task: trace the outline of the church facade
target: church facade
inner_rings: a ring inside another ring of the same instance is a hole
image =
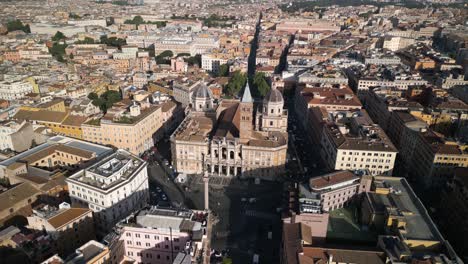
[[[211,176],[232,177],[239,177],[243,178],[252,177],[270,180],[274,180],[284,175],[288,144],[287,123],[288,114],[284,108],[284,102],[281,92],[272,88],[261,104],[254,104],[248,83],[240,100],[223,100],[215,106],[210,89],[204,85],[199,86],[192,96],[192,110],[171,137],[173,165],[179,173],[190,174],[198,174],[207,173]]]

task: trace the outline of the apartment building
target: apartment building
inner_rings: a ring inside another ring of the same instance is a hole
[[[383,49],[386,49],[392,51],[397,51],[401,49],[405,48],[415,43],[416,42],[413,38],[395,37],[386,37],[384,40],[383,45]]]
[[[428,256],[424,261],[428,259],[433,262],[437,262],[437,259],[443,259],[447,263],[462,263],[458,256],[449,243],[442,235],[435,224],[432,220],[423,204],[416,195],[411,187],[405,178],[393,177],[374,177],[373,186],[370,192],[366,192],[361,207],[361,223],[377,230],[382,230],[383,234],[379,235],[377,246],[387,255],[387,260],[393,263],[415,263],[421,254]]]
[[[449,239],[457,252],[468,252],[468,245],[465,240],[468,235],[468,228],[466,215],[468,214],[468,205],[466,201],[468,198],[468,184],[466,180],[466,175],[468,175],[468,168],[457,168],[454,173],[454,177],[452,181],[448,182],[446,188],[442,189],[441,199],[437,207],[439,216],[440,215],[445,217],[440,221],[444,224],[439,224],[440,229],[442,229]]]
[[[335,84],[342,85],[348,85],[348,79],[344,72],[339,68],[333,65],[325,64],[320,64],[314,66],[309,70],[303,73],[298,76],[298,83],[321,84],[327,84],[331,85]]]
[[[362,105],[353,92],[347,85],[334,84],[310,85],[306,84],[301,90],[299,86],[296,90],[295,99],[295,104],[296,112],[302,121],[304,126],[307,126],[308,120],[309,109],[313,107],[320,107],[327,111],[339,111],[357,109],[361,109]]]
[[[337,115],[334,121],[328,122],[324,125],[321,140],[321,156],[329,169],[340,170],[345,170],[368,169],[372,175],[392,175],[393,170],[396,157],[398,151],[382,129],[378,125],[374,124],[366,112],[362,111],[353,112],[351,116],[347,117],[342,114]]]
[[[215,73],[218,73],[220,66],[227,63],[230,59],[224,54],[215,54],[211,53],[213,54],[202,54],[202,69],[203,69],[207,71]]]
[[[324,31],[339,32],[341,31],[341,27],[332,21],[330,21],[323,19],[292,19],[290,20],[286,20],[281,22],[276,25],[276,31],[282,32],[297,33],[297,32],[302,33],[317,32]]]
[[[3,80],[0,80],[0,99],[9,100],[14,100],[24,98],[25,95],[34,91],[34,84],[29,80],[20,76],[10,76],[6,77],[4,76]]]
[[[405,178],[377,176],[363,176],[366,188],[359,196],[354,196],[353,201],[359,204],[360,211],[350,218],[359,217],[359,223],[364,225],[376,235],[377,242],[372,249],[362,244],[362,238],[357,235],[346,235],[344,241],[337,240],[333,231],[337,226],[335,221],[355,221],[353,220],[344,220],[344,214],[325,214],[301,213],[297,215],[292,215],[283,225],[283,234],[281,246],[281,263],[294,264],[304,264],[319,261],[325,263],[423,263],[433,263],[440,262],[450,264],[463,263],[446,239],[442,235],[428,214],[427,210],[411,188]],[[352,173],[350,177],[338,176],[341,186],[345,191],[348,186],[360,188],[353,180]],[[315,178],[319,187],[324,182],[327,186],[329,181],[334,185],[333,178]],[[356,229],[351,225],[347,228],[339,229],[339,234],[343,235]],[[317,237],[317,231],[325,230],[324,237]],[[322,216],[328,215],[330,219],[324,221]],[[350,244],[354,244],[352,248],[348,248]],[[333,245],[333,249],[329,249],[330,245]],[[344,172],[335,172],[339,175]]]
[[[448,141],[441,135],[429,129],[428,130],[418,133],[414,143],[406,145],[402,145],[402,148],[408,148],[415,145],[411,162],[411,168],[410,175],[420,182],[422,184],[426,186],[434,185],[437,186],[445,183],[452,178],[455,168],[460,167],[468,167],[468,154],[462,146],[455,142]]]
[[[148,184],[147,163],[129,152],[120,149],[100,160],[99,162],[76,173],[66,179],[72,203],[73,206],[87,208],[93,210],[97,233],[102,236],[108,233],[115,224],[135,211],[145,206],[149,199]]]
[[[143,102],[140,104],[135,102],[133,103],[117,104],[111,109],[109,109],[107,114],[101,119],[95,119],[82,124],[83,139],[105,145],[109,144],[119,148],[124,149],[134,154],[138,155],[154,146],[154,138],[155,134],[163,125],[161,106]]]
[[[353,90],[357,92],[359,97],[362,98],[369,89],[373,87],[395,87],[401,90],[407,90],[411,86],[420,86],[427,85],[428,81],[423,79],[419,72],[409,70],[401,65],[369,65],[363,66],[353,66],[346,69],[346,73],[349,79],[349,84]]]
[[[391,87],[375,87],[377,88],[372,88],[364,95],[363,100],[365,104],[367,112],[374,122],[378,124],[387,132],[387,127],[393,125],[390,123],[391,115],[392,111],[401,111],[420,112],[424,110],[424,107],[416,101],[409,101],[403,98],[403,92],[397,88]]]
[[[164,264],[173,264],[178,253],[185,253],[191,255],[191,259],[195,260],[202,250],[202,241],[204,237],[204,229],[201,222],[192,220],[194,213],[191,211],[153,207],[141,211],[133,217],[120,225],[121,240],[123,241],[125,256],[137,262],[145,263]]]
[[[398,157],[399,165],[405,168],[409,171],[411,170],[413,160],[413,156],[415,149],[419,146],[417,145],[419,134],[419,132],[424,132],[428,130],[428,125],[422,120],[416,117],[407,111],[393,111],[390,116],[387,129],[387,134],[399,151]]]
[[[31,124],[25,121],[21,122],[9,121],[0,122],[0,149],[4,150],[9,149],[16,152],[22,152],[30,148],[35,140],[35,137],[33,127]]]
[[[38,209],[33,209],[33,215],[27,217],[28,221],[28,228],[40,231],[44,231],[53,238],[54,246],[60,256],[65,257],[74,252],[75,249],[95,238],[94,227],[93,214],[91,210],[86,208],[63,208],[59,209],[46,206]]]
[[[71,115],[69,111],[56,111],[55,109],[52,111],[45,108],[26,108],[18,110],[12,119],[20,121],[27,121],[36,124],[43,125],[51,129],[56,134],[79,139],[83,139],[83,135],[81,125],[87,120],[87,116]]]
[[[368,175],[363,175],[367,172],[364,170],[356,173],[349,171],[339,171],[312,178],[310,178],[308,183],[302,184],[299,185],[299,213],[317,213],[319,214],[341,208],[347,205],[361,193],[369,191],[372,183],[372,177]]]

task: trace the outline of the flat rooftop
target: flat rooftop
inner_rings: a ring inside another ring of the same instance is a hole
[[[141,211],[136,217],[136,224],[142,227],[167,230],[171,229],[176,230],[190,232],[201,231],[201,223],[190,220],[192,215],[192,211],[168,209],[163,209],[154,207],[149,209]]]
[[[69,180],[82,183],[105,190],[109,189],[130,178],[146,164],[142,159],[124,150],[117,150],[117,151],[107,156],[97,163],[69,177]]]
[[[376,184],[386,185],[382,187],[391,189],[390,193],[388,194],[367,193],[371,203],[375,210],[380,210],[388,208],[389,212],[405,219],[406,223],[405,233],[403,235],[406,239],[419,240],[428,240],[445,241],[434,223],[428,214],[427,211],[408,183],[404,178],[390,177],[385,177],[377,176],[375,179]]]

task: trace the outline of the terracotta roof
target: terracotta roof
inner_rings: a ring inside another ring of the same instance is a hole
[[[362,108],[362,105],[358,98],[354,95],[353,91],[349,88],[336,88],[314,87],[307,87],[302,90],[301,94],[309,105],[321,105],[319,104],[328,105],[341,105],[354,106],[358,108]]]
[[[69,115],[64,121],[63,119],[62,125],[75,126],[80,126],[89,118],[82,116],[77,116]]]
[[[49,225],[50,224],[55,228],[57,229],[69,223],[82,217],[90,212],[92,210],[85,208],[69,208],[58,214],[49,219],[48,218]]]
[[[13,119],[22,120],[31,120],[47,122],[56,123],[60,123],[65,119],[68,114],[68,113],[61,112],[51,111],[46,110],[32,111],[21,109],[13,116]]]
[[[459,155],[463,154],[458,145],[451,145],[445,144],[441,144],[435,149],[437,154],[454,155]]]
[[[37,189],[30,184],[25,182],[17,185],[2,193],[0,193],[0,211],[6,210],[16,205],[17,203],[30,198],[34,197],[40,193]]]
[[[220,113],[217,124],[216,130],[214,134],[217,137],[226,137],[230,138],[239,136],[239,131],[238,120],[234,117],[238,116],[238,112],[240,111],[239,104],[233,104],[227,108]]]
[[[22,166],[26,165],[26,164],[19,162],[14,162],[6,167],[9,168],[7,169],[14,170]]]
[[[92,158],[94,153],[89,151],[84,150],[69,146],[61,144],[55,144],[30,155],[25,157],[20,160],[25,161],[32,163],[43,158],[48,156],[51,155],[57,151],[58,151],[71,154],[82,157],[87,159],[91,159]]]
[[[358,179],[358,177],[351,172],[349,171],[340,171],[309,179],[309,182],[310,188],[315,189],[320,189],[324,188],[340,183],[356,179]]]
[[[285,255],[286,263],[290,264],[294,264],[298,263],[298,253],[302,251],[302,247],[300,239],[300,223],[291,224],[285,223],[283,226],[283,237],[284,245],[285,249],[283,253]]]

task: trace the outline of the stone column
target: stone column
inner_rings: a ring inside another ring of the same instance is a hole
[[[210,210],[209,209],[209,178],[207,172],[205,172],[204,175],[203,179],[204,183],[204,206],[206,211]]]

